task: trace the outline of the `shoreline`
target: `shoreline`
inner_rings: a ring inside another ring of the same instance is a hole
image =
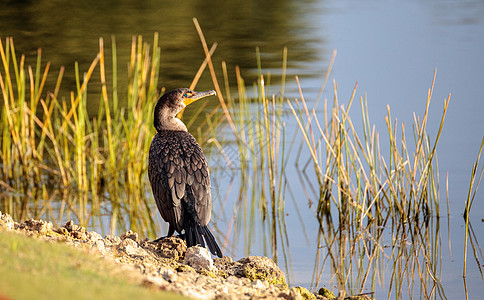
[[[51,222],[31,219],[20,223],[15,222],[10,215],[0,212],[0,232],[5,231],[14,232],[50,242],[61,242],[72,246],[90,254],[98,256],[113,262],[123,269],[123,272],[131,272],[138,284],[151,289],[173,292],[188,297],[199,299],[251,299],[255,298],[276,299],[372,299],[366,295],[347,297],[340,294],[337,298],[328,290],[323,288],[317,293],[313,293],[302,287],[288,287],[285,274],[270,258],[258,256],[249,256],[235,261],[229,256],[212,258],[210,254],[206,248],[196,247],[187,248],[185,242],[177,237],[164,238],[158,242],[153,242],[147,239],[140,240],[137,233],[129,231],[119,236],[108,235],[104,237],[93,231],[88,232],[86,228],[75,224],[71,221],[66,222],[62,227],[54,228]]]

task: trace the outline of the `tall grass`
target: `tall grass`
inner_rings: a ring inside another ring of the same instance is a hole
[[[265,90],[266,86],[262,74],[254,90],[254,98],[247,98],[244,81],[238,69],[236,73],[238,96],[238,103],[232,100],[229,103],[230,111],[237,134],[234,145],[236,153],[235,157],[236,161],[230,164],[239,166],[239,185],[242,187],[238,193],[235,212],[233,216],[236,220],[234,231],[235,238],[242,237],[245,244],[245,252],[249,253],[255,241],[253,237],[258,237],[262,243],[265,253],[277,261],[279,250],[285,251],[287,242],[284,217],[284,198],[286,181],[284,174],[287,157],[285,142],[285,124],[281,117],[283,100],[274,96],[268,98]],[[262,224],[263,232],[259,234],[256,224]],[[283,257],[287,257],[284,252]]]
[[[88,70],[81,72],[76,62],[75,69],[76,88],[67,95],[60,95],[64,67],[59,70],[55,86],[48,90],[45,85],[50,72],[49,62],[42,68],[42,57],[39,49],[35,71],[31,66],[26,67],[24,54],[18,59],[12,38],[6,38],[5,45],[0,40],[0,48],[3,70],[0,74],[0,85],[3,101],[2,112],[2,138],[0,184],[11,193],[2,200],[6,211],[18,219],[46,214],[57,223],[71,214],[83,225],[95,223],[104,224],[103,215],[110,211],[110,231],[114,233],[119,226],[150,234],[154,233],[154,222],[146,196],[147,184],[145,180],[147,153],[154,131],[152,124],[152,111],[160,91],[157,90],[160,53],[157,34],[155,35],[152,48],[139,37],[133,38],[129,63],[126,90],[118,91],[116,42],[112,37],[111,58],[112,77],[109,83],[106,77],[106,69],[109,64],[106,60],[103,38],[99,39],[99,52],[92,62]],[[100,91],[88,94],[88,88],[95,72],[99,72]],[[101,95],[97,116],[90,118],[86,109]],[[62,194],[59,215],[54,217],[53,203],[49,199],[56,198],[56,194]],[[127,95],[125,100],[126,106],[120,107],[118,96],[120,92]],[[43,206],[30,213],[31,206]]]
[[[468,241],[470,241],[472,248],[474,257],[476,261],[482,260],[483,254],[481,248],[478,243],[478,240],[472,227],[470,220],[470,216],[472,205],[473,203],[484,172],[484,166],[481,166],[481,169],[479,173],[479,165],[482,152],[484,145],[484,138],[483,138],[480,146],[476,161],[473,165],[472,168],[469,186],[468,193],[463,215],[465,221],[464,250],[463,276],[465,291],[466,299],[468,299],[468,295],[466,282],[467,272],[467,259]],[[482,279],[484,280],[484,276],[483,269],[479,263],[477,265]]]
[[[308,173],[310,164],[320,186],[313,196],[318,199],[317,215],[320,225],[314,281],[318,283],[325,268],[328,264],[338,286],[353,293],[363,293],[370,279],[373,289],[377,281],[385,282],[382,277],[386,273],[384,269],[387,254],[392,262],[389,297],[404,298],[404,278],[406,282],[407,294],[412,295],[415,284],[426,298],[437,292],[444,293],[439,281],[440,242],[439,237],[439,189],[438,166],[436,158],[436,147],[442,131],[450,96],[444,102],[444,108],[436,137],[430,138],[426,131],[429,108],[436,75],[429,90],[423,119],[414,114],[413,135],[412,142],[408,144],[405,124],[397,125],[397,121],[392,119],[389,106],[386,118],[387,136],[381,136],[370,123],[366,99],[360,98],[362,126],[353,125],[349,112],[354,100],[356,85],[347,105],[340,105],[336,87],[334,82],[334,98],[330,109],[326,99],[322,111],[308,107],[300,88],[300,100],[286,101],[298,123],[311,157],[303,170]],[[385,251],[384,237],[390,238],[391,252]],[[387,140],[388,149],[380,144],[381,139]],[[383,231],[391,225],[391,234]],[[312,180],[306,180],[306,185],[314,184]],[[419,279],[418,283],[414,281],[416,275]]]
[[[236,162],[232,162],[230,157],[224,153],[224,149],[216,135],[221,129],[212,131],[213,137],[209,140],[214,143],[222,153],[228,166],[239,165],[240,190],[235,201],[234,214],[230,217],[229,228],[225,234],[224,246],[228,246],[228,238],[232,232],[235,240],[243,238],[245,253],[249,255],[256,236],[260,238],[266,255],[270,255],[277,263],[279,249],[283,250],[283,257],[287,260],[289,256],[286,252],[288,240],[285,227],[284,214],[284,199],[285,187],[284,168],[286,164],[285,141],[285,126],[281,118],[285,77],[285,71],[287,63],[287,49],[284,50],[282,67],[283,73],[281,80],[282,84],[280,97],[269,97],[266,92],[266,83],[261,72],[260,56],[257,51],[257,57],[259,69],[258,80],[253,87],[253,98],[248,97],[244,80],[240,73],[240,69],[236,66],[237,100],[230,96],[232,90],[230,86],[226,63],[222,63],[223,80],[226,92],[222,92],[206,41],[198,21],[195,17],[193,20],[203,47],[214,87],[217,92],[221,110],[233,136],[236,149]],[[260,236],[256,231],[256,224],[262,224],[263,231]],[[270,82],[270,73],[266,80]]]

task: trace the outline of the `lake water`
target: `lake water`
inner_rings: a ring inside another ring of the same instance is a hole
[[[86,70],[98,50],[98,37],[103,36],[107,45],[112,34],[116,36],[121,61],[128,56],[132,36],[140,34],[149,42],[155,32],[159,32],[161,53],[160,83],[169,89],[189,85],[204,56],[192,19],[198,17],[208,43],[219,43],[213,58],[216,68],[224,59],[233,79],[235,66],[239,66],[249,86],[256,78],[256,47],[260,48],[263,68],[277,75],[282,64],[282,48],[288,47],[288,78],[299,75],[305,98],[310,102],[316,98],[333,50],[338,50],[330,80],[337,81],[340,102],[347,103],[357,81],[356,98],[367,96],[370,116],[379,131],[384,131],[387,105],[391,108],[393,118],[406,123],[409,132],[414,112],[423,116],[427,94],[435,68],[437,75],[430,110],[428,130],[433,139],[438,128],[444,100],[450,92],[451,99],[441,139],[437,148],[439,167],[441,195],[445,195],[445,179],[448,173],[450,216],[448,221],[445,196],[441,200],[440,236],[441,280],[446,296],[452,300],[465,296],[462,277],[464,238],[464,221],[462,217],[472,165],[475,161],[484,132],[484,94],[481,89],[484,79],[484,2],[476,0],[411,1],[351,1],[215,1],[210,3],[190,0],[177,3],[170,1],[126,1],[122,3],[87,1],[72,3],[65,1],[9,1],[0,3],[0,37],[13,36],[17,51],[34,57],[38,48],[43,48],[43,59],[52,62],[52,70],[66,65],[66,86],[74,85],[73,69],[75,60],[79,61],[81,70]],[[316,253],[317,221],[305,198],[298,200],[308,240],[301,233],[301,224],[290,203],[286,208],[292,265],[291,284],[310,287]],[[483,257],[480,248],[477,254],[478,262],[468,249],[467,288],[470,299],[482,299],[484,284],[482,275]],[[484,195],[482,187],[477,193],[470,217],[478,244],[484,243]],[[230,181],[217,180],[214,202],[224,197]],[[197,89],[202,90],[212,88],[210,76],[206,71]],[[297,97],[295,81],[291,79],[288,83],[286,97]],[[237,258],[247,254],[241,241],[230,255]],[[386,298],[388,286],[376,286],[376,298]],[[249,254],[264,254],[261,244],[256,242]],[[321,284],[331,282],[330,269],[324,269]],[[298,128],[293,119],[287,123],[288,136]],[[323,96],[332,100],[332,85],[330,81]],[[301,188],[295,182],[291,187],[295,195],[303,195]],[[391,270],[386,269],[386,278],[391,276]],[[234,208],[230,204],[227,209],[230,214]]]

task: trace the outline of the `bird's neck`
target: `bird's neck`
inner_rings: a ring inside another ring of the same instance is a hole
[[[157,131],[167,130],[170,131],[187,131],[187,129],[184,123],[179,119],[175,117],[171,116],[171,117],[162,115],[162,116],[155,121],[155,127]]]

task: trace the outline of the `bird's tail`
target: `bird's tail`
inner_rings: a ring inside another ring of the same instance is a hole
[[[205,248],[205,241],[211,253],[219,257],[223,257],[223,254],[214,237],[210,231],[207,226],[202,226],[198,224],[195,226],[189,226],[186,230],[186,237],[187,247],[199,245]]]

